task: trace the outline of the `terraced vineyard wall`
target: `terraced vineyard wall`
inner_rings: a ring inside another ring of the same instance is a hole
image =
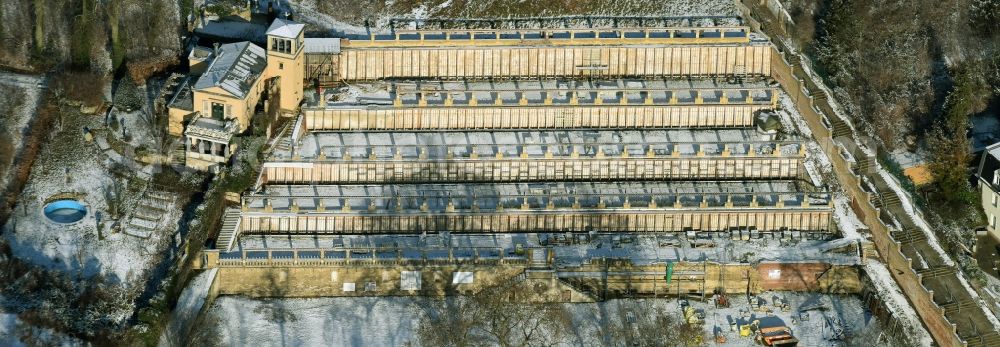
[[[303,112],[307,129],[313,131],[361,130],[464,130],[487,129],[561,129],[584,128],[648,128],[671,127],[712,128],[745,127],[752,126],[754,114],[761,110],[770,109],[772,105],[759,104],[755,105],[686,105],[649,107],[645,106],[592,106],[584,107],[574,106],[500,107],[490,106],[418,108],[305,108]]]
[[[301,250],[296,252],[272,251],[265,257],[248,257],[219,259],[218,253],[207,253],[208,267],[219,268],[213,295],[245,295],[262,297],[373,296],[403,295],[438,296],[476,293],[493,286],[530,282],[534,293],[543,293],[533,300],[549,302],[584,302],[631,295],[650,296],[709,295],[718,289],[730,294],[758,293],[767,290],[780,290],[851,294],[860,293],[862,289],[858,267],[851,265],[835,265],[819,263],[802,263],[788,264],[764,263],[753,265],[745,263],[675,262],[671,281],[666,281],[666,264],[636,265],[627,260],[596,258],[586,264],[550,271],[539,272],[530,270],[529,256],[503,259],[465,259],[409,260],[363,258],[347,259],[306,258],[304,254],[316,251]],[[419,289],[407,289],[403,286],[404,278],[418,278]],[[456,276],[467,278],[469,283],[456,283]]]
[[[260,184],[288,184],[453,182],[609,181],[704,180],[776,179],[797,179],[802,173],[801,157],[783,156],[688,156],[600,157],[560,156],[530,157],[525,154],[524,158],[505,158],[487,157],[427,160],[429,159],[369,160],[362,158],[345,160],[268,162],[264,166]]]
[[[327,212],[292,209],[284,211],[245,211],[241,216],[241,231],[245,234],[385,234],[415,234],[450,230],[454,233],[502,233],[535,232],[539,230],[563,231],[586,230],[601,230],[605,232],[682,232],[688,230],[717,231],[721,232],[752,227],[763,232],[783,233],[785,229],[824,233],[830,231],[832,209],[826,206],[795,207],[790,206],[774,208],[648,208],[593,210],[542,208],[493,212],[395,213],[391,212],[365,213],[337,210]]]
[[[424,78],[445,79],[460,79],[558,77],[697,76],[703,77],[741,75],[766,76],[770,74],[770,50],[767,45],[700,45],[696,46],[674,45],[675,46],[575,47],[473,47],[368,48],[354,49],[347,47],[341,52],[338,63],[339,75],[343,80],[375,80],[395,78],[414,79]]]
[[[957,326],[945,317],[945,309],[934,301],[934,293],[922,284],[922,277],[913,267],[913,259],[904,255],[901,243],[896,241],[890,234],[890,228],[882,222],[882,209],[876,208],[872,201],[877,201],[875,193],[862,184],[863,171],[845,158],[852,156],[842,146],[856,147],[850,128],[831,111],[821,111],[821,107],[826,110],[831,110],[829,104],[822,106],[812,95],[816,93],[823,94],[822,90],[815,88],[807,88],[807,83],[797,76],[806,74],[801,68],[790,64],[776,48],[772,48],[772,77],[781,84],[795,102],[796,109],[802,115],[820,146],[826,153],[833,165],[833,170],[861,219],[870,230],[879,253],[891,270],[893,276],[912,304],[936,342],[945,346],[964,346],[968,344],[957,335]],[[863,158],[862,162],[874,158]]]

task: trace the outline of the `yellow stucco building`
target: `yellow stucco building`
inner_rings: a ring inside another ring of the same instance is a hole
[[[267,30],[267,50],[249,41],[218,45],[210,49],[199,47],[192,51],[191,62],[191,75],[180,88],[169,104],[168,117],[168,132],[174,136],[184,136],[188,167],[210,171],[214,165],[226,162],[232,151],[229,141],[232,136],[245,131],[250,127],[259,104],[266,110],[275,106],[281,114],[296,114],[302,100],[304,67],[303,50],[303,24],[277,18]],[[210,132],[213,136],[199,136]],[[199,129],[210,124],[209,128]]]
[[[304,25],[281,19],[276,19],[269,28],[266,34],[268,44],[266,77],[273,78],[280,91],[278,103],[279,108],[282,113],[296,113],[303,96],[304,62],[304,39],[303,34]]]
[[[987,219],[987,232],[994,237],[1000,238],[1000,225],[998,225],[998,218],[1000,218],[1000,142],[987,147],[983,153],[979,166],[977,175],[982,207]]]

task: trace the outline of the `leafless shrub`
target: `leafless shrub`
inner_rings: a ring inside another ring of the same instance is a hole
[[[129,75],[134,82],[141,85],[145,83],[149,78],[155,74],[165,71],[169,68],[179,63],[177,56],[157,56],[149,57],[127,62],[126,65]]]
[[[81,72],[67,71],[55,76],[52,81],[53,88],[63,97],[70,100],[81,103],[86,106],[96,107],[104,102],[103,88],[106,78],[91,72]]]

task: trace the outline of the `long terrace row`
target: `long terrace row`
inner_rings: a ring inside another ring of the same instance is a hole
[[[355,35],[344,46],[354,48],[377,47],[448,46],[467,46],[512,45],[523,46],[536,44],[553,45],[572,45],[591,44],[604,45],[624,42],[648,44],[693,44],[716,43],[749,43],[749,28],[741,26],[693,27],[671,27],[609,28],[556,28],[534,29],[480,29],[396,30],[392,33],[385,34]]]
[[[509,46],[488,44],[481,46],[477,44],[491,40],[450,40],[454,45],[408,45],[411,41],[360,41],[376,43],[363,48],[347,42],[337,56],[335,66],[331,59],[329,66],[310,64],[310,70],[333,72],[342,80],[423,79],[516,79],[538,77],[628,77],[651,76],[683,77],[698,76],[706,77],[717,76],[762,77],[770,75],[770,62],[771,48],[765,44],[747,43],[746,38],[739,38],[743,42],[688,45],[666,42],[643,44],[642,39],[631,41],[618,39],[597,41],[600,46],[582,44],[583,40],[569,40],[566,45],[520,45],[514,42],[506,42]]]
[[[567,208],[604,210],[619,209],[739,207],[761,208],[828,206],[831,200],[826,192],[802,192],[797,187],[798,181],[756,181],[752,182],[655,182],[599,183],[590,182],[463,184],[349,185],[267,185],[260,192],[245,194],[242,202],[244,209],[265,212],[380,212],[385,213],[408,212],[453,212],[464,209],[473,212]]]
[[[722,104],[776,104],[777,93],[774,88],[759,87],[701,88],[656,88],[646,87],[639,89],[599,88],[562,88],[556,89],[524,87],[513,89],[492,88],[486,89],[446,89],[436,90],[424,86],[419,89],[410,89],[396,88],[393,92],[393,106],[399,107],[452,106],[495,106],[512,105],[523,106],[556,105],[594,106],[606,104],[629,105],[643,105]],[[384,102],[377,99],[367,99],[368,102]]]
[[[746,129],[698,130],[673,129],[669,130],[635,130],[613,131],[601,130],[511,131],[447,132],[353,132],[313,133],[303,136],[292,148],[273,151],[268,161],[304,161],[345,160],[452,159],[479,157],[595,157],[601,155],[622,157],[719,155],[744,156],[769,156],[792,157],[802,155],[804,147],[800,141],[754,140],[754,137],[763,138],[767,136]]]
[[[680,128],[733,128],[754,126],[754,114],[774,108],[769,104],[744,105],[631,106],[613,105],[583,107],[571,105],[560,105],[533,107],[456,107],[408,108],[353,106],[303,109],[305,127],[312,131],[428,131],[461,130],[528,129],[575,129],[584,128],[631,129]]]

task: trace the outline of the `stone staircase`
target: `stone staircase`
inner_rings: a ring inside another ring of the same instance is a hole
[[[906,244],[928,240],[926,234],[921,230],[917,228],[907,228],[907,229],[892,231],[891,234],[894,239],[899,242],[905,244]]]
[[[925,279],[950,275],[955,273],[954,269],[950,267],[946,266],[939,266],[917,270],[915,271]]]
[[[881,258],[874,243],[875,242],[865,241],[860,243],[861,250],[861,254],[864,259],[877,259],[881,262]]]
[[[960,300],[944,304],[942,306],[945,310],[946,314],[951,313],[958,311],[978,308],[979,306],[977,302],[967,297],[965,297]]]
[[[885,210],[894,207],[901,208],[901,201],[897,194],[890,190],[881,190],[871,195],[871,201],[874,207],[879,208]]]
[[[546,269],[550,267],[548,260],[549,250],[544,248],[536,248],[531,251],[530,256],[531,268],[538,269]]]
[[[818,89],[810,91],[810,97],[812,97],[814,101],[818,102],[821,101],[825,100],[828,98],[826,93],[821,89]]]
[[[171,165],[176,166],[184,166],[186,163],[186,151],[182,148],[177,149],[172,149],[169,153],[169,157]]]
[[[186,161],[186,151],[185,146],[183,141],[175,141],[169,145],[170,147],[167,151],[168,158],[171,165],[176,166],[184,166]]]
[[[852,131],[850,127],[847,123],[835,116],[830,116],[826,116],[831,123],[833,129],[832,134],[833,138],[848,137],[852,136]]]
[[[241,219],[240,218],[240,209],[230,208],[225,211],[223,218],[223,222],[217,239],[216,248],[222,251],[229,251],[232,247],[234,242],[237,238]]]
[[[898,195],[892,190],[888,190],[881,194],[882,198],[882,204],[887,207],[894,207],[901,206],[901,201]]]
[[[858,170],[862,173],[870,172],[875,166],[875,157],[866,155],[856,156],[856,165]]]
[[[894,190],[887,186],[887,183],[880,181],[875,181],[877,192],[881,199],[880,204],[882,208],[887,209],[891,208],[902,209],[902,205],[900,197]],[[874,158],[869,156],[870,166],[868,167],[874,167]]]
[[[964,338],[967,342],[969,347],[979,347],[996,346],[1000,346],[1000,333],[995,331],[991,331],[977,336]]]
[[[140,198],[138,204],[131,214],[124,230],[124,234],[142,238],[149,238],[158,227],[164,215],[168,213],[170,208],[174,202],[174,196],[168,193],[147,189]]]
[[[275,144],[274,149],[276,150],[287,151],[291,150],[292,146],[291,143],[291,139],[288,137],[281,137]]]
[[[263,151],[267,154],[272,153],[275,151],[290,151],[293,146],[291,136],[291,123],[286,123],[281,129],[277,131],[275,136],[272,138],[275,139],[264,147],[267,148]]]
[[[570,288],[575,291],[584,295],[591,300],[595,302],[603,301],[598,295],[582,285],[575,283],[571,280],[562,278],[557,278],[558,282],[565,286]]]
[[[786,55],[789,65],[793,66],[797,66],[801,64],[801,59],[799,55],[797,54],[788,54],[790,55]]]
[[[951,311],[948,318],[949,323],[955,324],[960,338],[965,345],[974,347],[985,346],[1000,346],[1000,334],[990,322],[988,309],[977,305],[971,300],[972,294],[965,289],[949,290],[957,302],[947,307],[952,309],[964,307],[968,308],[960,312]],[[926,235],[920,235],[912,231],[916,228],[912,217],[903,209],[898,201],[899,196],[879,196],[880,204],[886,205],[883,209],[895,216],[903,226],[904,231],[893,231],[891,236],[900,241],[909,241],[926,239]],[[739,3],[748,7],[753,19],[759,20],[765,33],[779,38],[786,33],[767,7],[766,2],[744,0]],[[937,275],[945,271],[934,266],[929,269],[919,270],[930,276],[924,277],[923,282],[938,284],[953,282],[962,274],[954,270],[952,275]],[[828,115],[828,120],[833,131],[833,136],[849,135],[847,124]],[[797,54],[785,54],[787,61],[791,63],[792,72],[795,77],[800,78],[807,73],[796,65],[802,65]],[[889,191],[879,174],[872,171],[861,171],[862,175],[868,176],[880,191]],[[948,331],[940,331],[935,336],[937,344],[952,345],[964,345],[948,336]],[[908,289],[901,280],[900,285],[909,298],[920,292]],[[772,40],[784,52],[790,51],[784,44],[784,40]],[[922,317],[926,324],[938,318],[927,315]],[[914,249],[921,257],[927,249]],[[922,313],[936,314],[935,310],[924,309]],[[830,112],[824,107],[820,106],[826,114]],[[878,187],[881,182],[882,187]]]

